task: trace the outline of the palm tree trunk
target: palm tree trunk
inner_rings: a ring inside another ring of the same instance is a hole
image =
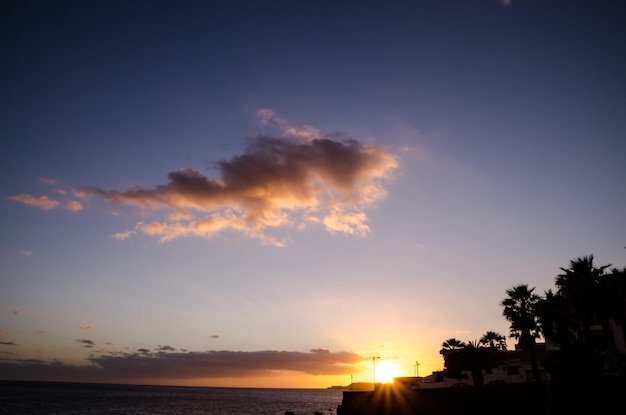
[[[535,344],[534,340],[529,332],[528,334],[525,334],[525,344],[528,349],[529,357],[530,357],[533,380],[537,382],[541,382],[542,380],[538,365],[537,357],[536,355]]]
[[[482,372],[482,368],[473,368],[472,371],[472,378],[474,386],[483,386],[484,384],[484,378]]]

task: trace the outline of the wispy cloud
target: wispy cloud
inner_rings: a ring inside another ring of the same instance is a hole
[[[112,236],[114,239],[123,240],[127,239],[136,234],[136,231],[132,230],[130,230],[123,232],[119,232],[112,235]]]
[[[257,116],[263,126],[278,129],[283,135],[299,139],[312,140],[318,138],[324,138],[326,135],[316,128],[308,125],[298,126],[293,126],[286,120],[277,116],[273,110],[266,108],[257,110]]]
[[[51,199],[47,196],[35,197],[29,194],[24,193],[12,196],[9,196],[8,199],[31,206],[39,208],[45,210],[50,210],[55,208],[59,205],[59,201]]]
[[[82,187],[74,190],[74,196],[80,198],[97,196],[113,204],[130,206],[153,215],[165,210],[166,216],[155,220],[138,222],[135,228],[114,234],[114,238],[124,240],[138,232],[158,238],[161,243],[185,236],[211,237],[225,230],[239,231],[264,243],[282,246],[284,241],[271,235],[268,230],[291,226],[301,230],[306,224],[323,223],[329,232],[365,236],[370,231],[364,209],[386,196],[383,182],[397,166],[397,158],[381,146],[373,144],[363,144],[357,140],[323,133],[310,126],[298,127],[292,126],[268,109],[259,110],[259,116],[267,131],[250,140],[243,154],[218,163],[219,178],[213,179],[190,167],[168,173],[168,182],[153,188],[103,189],[96,187]]]
[[[56,195],[54,199],[46,195],[36,197],[30,194],[22,193],[17,195],[9,196],[7,199],[45,210],[50,210],[62,207],[65,209],[75,213],[84,209],[83,204],[77,200],[67,198],[68,193],[66,190],[59,188],[53,188],[48,191]],[[60,180],[48,178],[40,178],[39,182],[47,185],[54,186],[60,183]],[[60,197],[60,201],[56,199]]]
[[[83,325],[79,326],[80,331],[81,330],[84,330],[89,331],[94,329],[95,327],[94,325],[88,324],[87,325]]]
[[[11,336],[11,332],[9,330],[5,329],[0,329],[0,337],[7,337]]]
[[[60,183],[61,182],[57,179],[51,178],[41,177],[40,179],[39,177],[39,182],[45,184],[49,185],[54,186]]]
[[[84,344],[83,348],[84,347],[86,347],[91,348],[95,346],[95,342],[91,340],[87,339],[77,339],[76,341]]]
[[[45,195],[39,197],[35,197],[29,194],[23,193],[13,196],[9,196],[8,199],[44,210],[51,210],[61,206],[61,204],[58,200],[52,199]],[[67,200],[64,204],[64,208],[75,213],[83,210],[84,206],[78,200]],[[56,193],[64,194],[60,189],[55,189]]]
[[[11,346],[16,346],[17,344],[11,341],[6,341],[8,342],[2,341],[0,341],[0,345]]]

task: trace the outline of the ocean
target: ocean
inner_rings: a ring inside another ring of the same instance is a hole
[[[150,415],[283,415],[289,411],[297,415],[312,415],[318,412],[325,415],[336,414],[337,408],[342,402],[342,390],[310,389],[215,388],[209,387],[180,387],[45,382],[13,382],[1,381],[0,386],[0,414],[23,415],[88,415],[115,414]]]

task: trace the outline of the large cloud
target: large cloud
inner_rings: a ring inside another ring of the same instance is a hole
[[[153,353],[137,353],[122,355],[109,354],[90,358],[91,362],[99,366],[107,373],[146,378],[209,378],[232,377],[249,377],[283,371],[294,371],[314,375],[333,375],[350,373],[355,370],[353,365],[363,360],[359,355],[347,352],[332,353],[326,350],[315,349],[307,353],[294,351],[258,351],[254,352],[232,351],[218,351],[175,353],[161,351]]]
[[[114,234],[116,239],[124,239],[138,232],[157,237],[162,242],[185,236],[209,237],[228,229],[240,231],[265,243],[282,245],[283,241],[269,235],[268,229],[289,226],[301,227],[309,223],[323,223],[328,231],[365,236],[369,231],[366,214],[362,211],[386,195],[381,183],[397,165],[397,159],[380,145],[366,145],[354,139],[339,139],[309,126],[293,127],[266,108],[257,113],[268,130],[250,140],[243,154],[217,164],[220,175],[217,179],[209,178],[197,169],[186,168],[169,173],[167,183],[151,188],[132,187],[124,190],[87,187],[75,189],[74,195],[78,197],[100,196],[107,202],[135,207],[145,214],[166,213],[157,220],[138,222],[135,228]]]
[[[353,373],[358,370],[357,365],[365,359],[357,354],[349,352],[333,352],[323,349],[314,349],[309,352],[267,350],[250,352],[238,351],[175,352],[167,351],[154,352],[145,349],[132,353],[111,352],[103,355],[93,355],[87,359],[92,363],[85,366],[68,365],[59,361],[47,362],[40,360],[0,360],[0,370],[13,379],[47,379],[52,376],[56,379],[78,379],[98,381],[104,379],[116,379],[137,380],[221,378],[266,376],[277,375],[286,372],[298,372],[313,375],[336,375]]]

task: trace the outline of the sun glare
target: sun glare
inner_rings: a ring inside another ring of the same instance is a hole
[[[390,361],[383,360],[377,363],[375,368],[376,372],[376,382],[381,383],[391,383],[395,377],[400,377],[400,371],[398,366]]]

